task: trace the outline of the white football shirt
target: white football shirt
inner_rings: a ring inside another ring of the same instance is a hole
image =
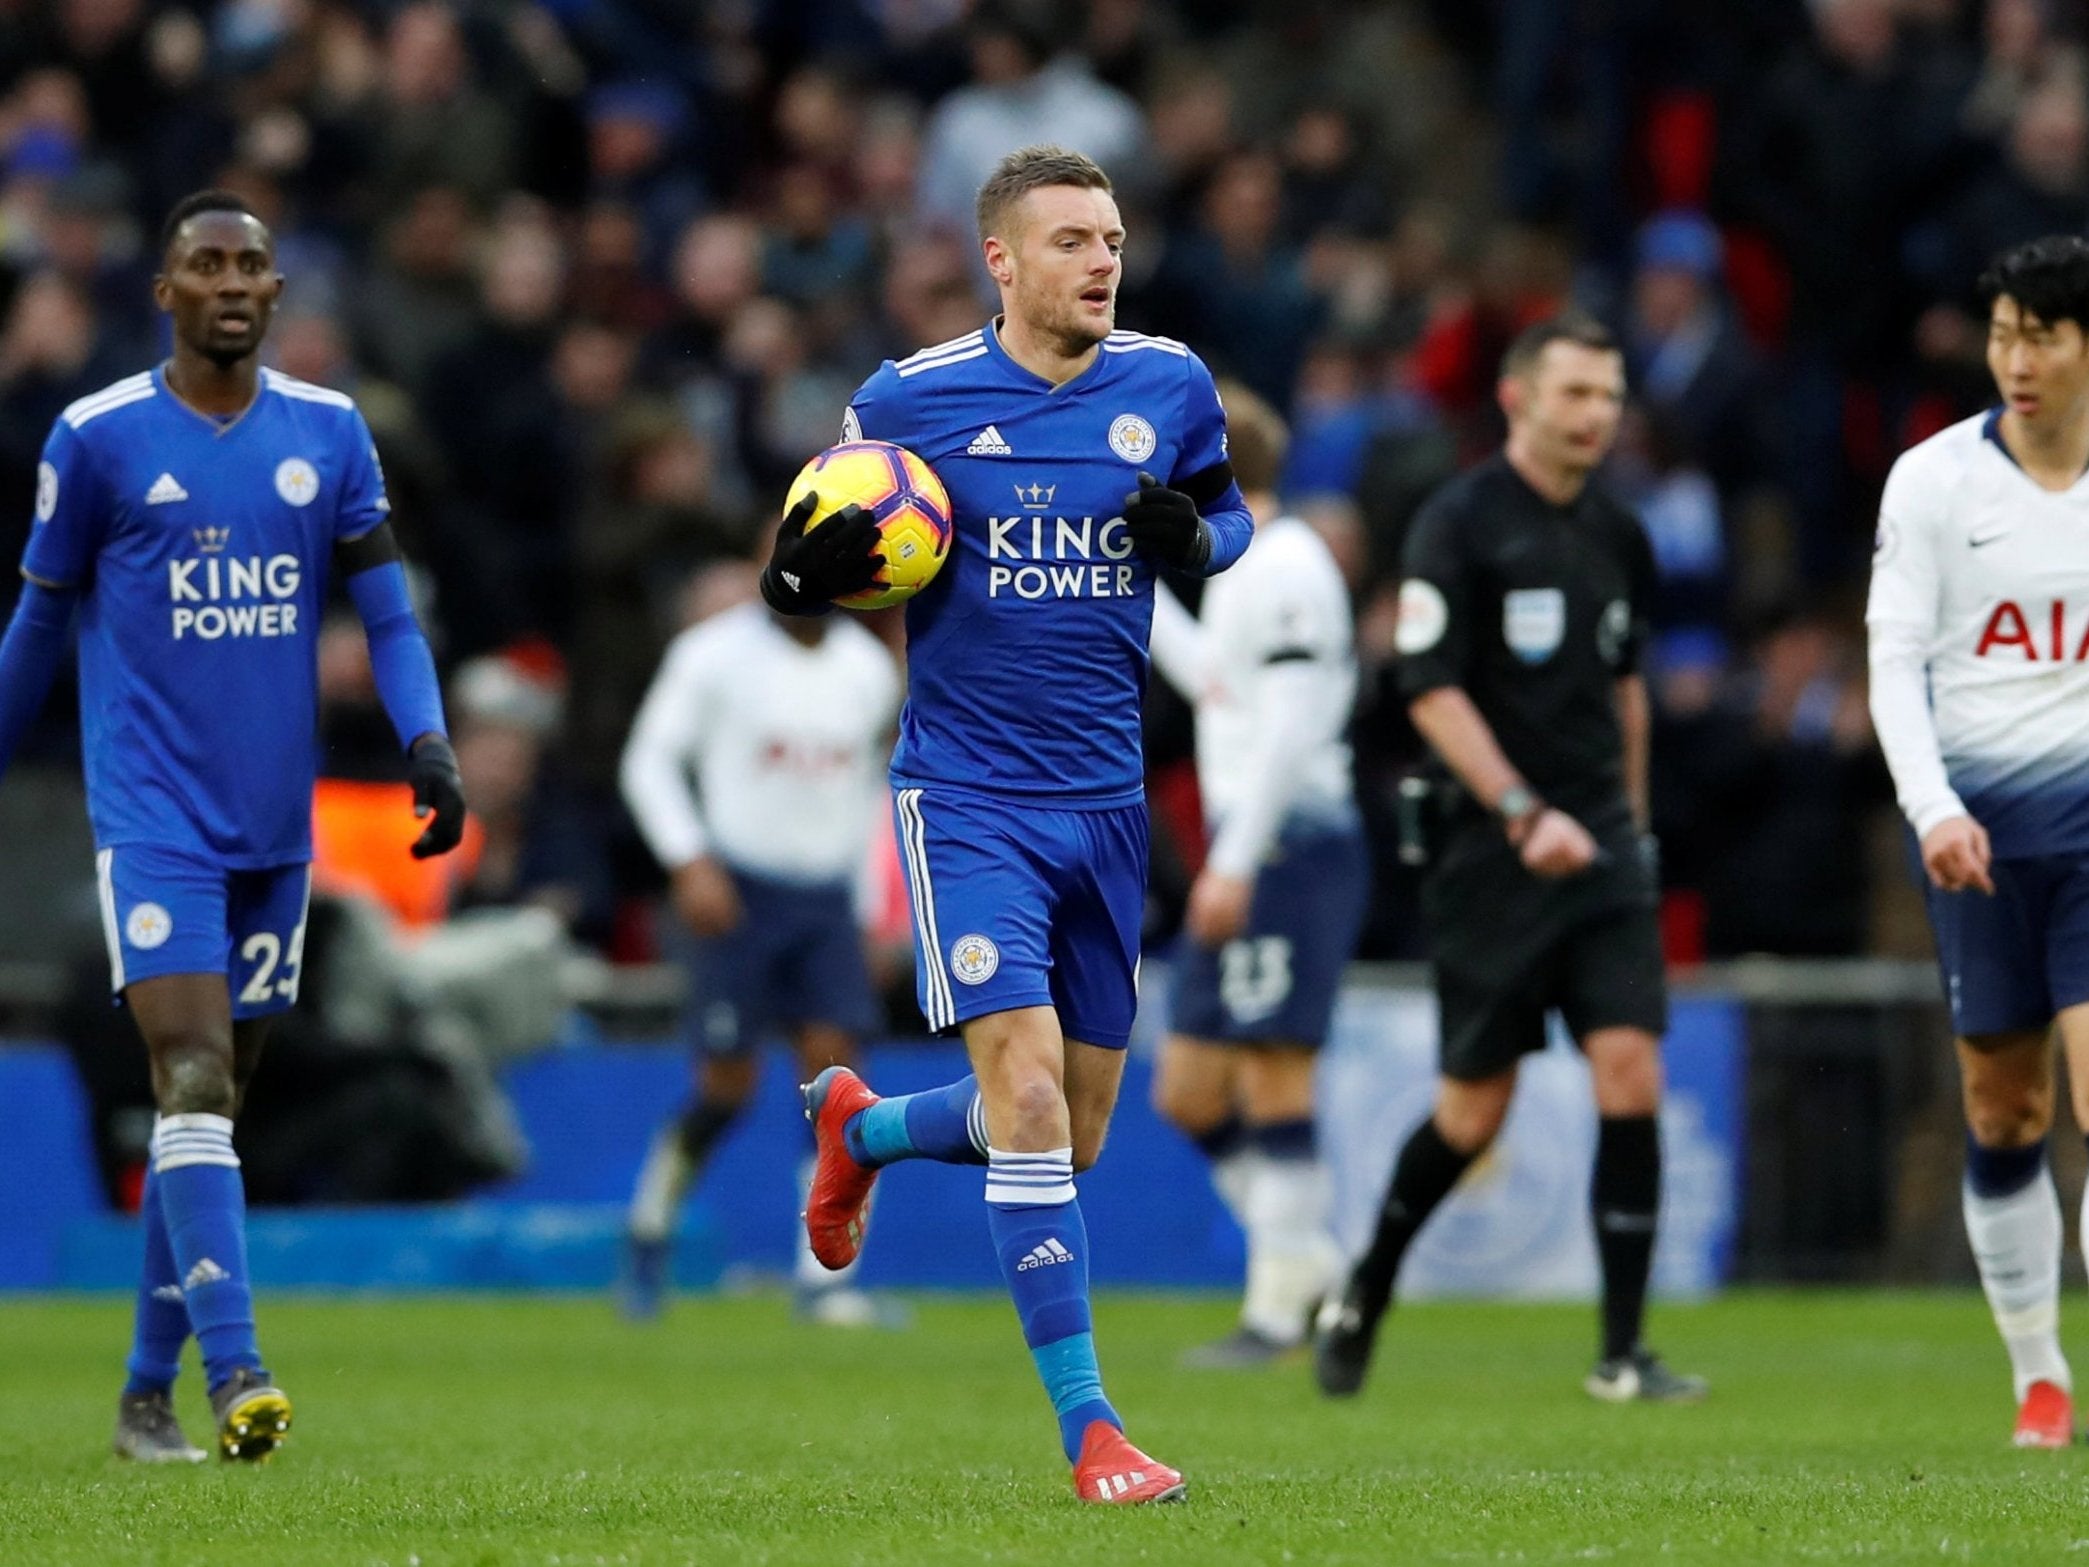
[[[884,773],[900,697],[899,669],[882,642],[843,614],[833,615],[819,644],[808,646],[792,638],[761,603],[738,605],[684,632],[672,643],[646,697],[621,760],[621,791],[653,853],[670,870],[709,852],[743,872],[799,883],[853,882],[864,864],[875,816],[886,800]]]
[[[1908,451],[1894,464],[1882,500],[1868,608],[1872,716],[1905,814],[1919,836],[1956,814],[1969,814],[1988,830],[1997,857],[2024,857],[2089,850],[2089,474],[2064,492],[2046,491],[2024,473],[2000,442],[1998,409],[1952,426]]]
[[[1257,527],[1245,554],[1228,572],[1207,581],[1198,619],[1166,590],[1157,593],[1151,647],[1156,667],[1195,706],[1199,781],[1206,814],[1217,825],[1208,863],[1226,875],[1252,876],[1287,823],[1345,822],[1353,809],[1351,755],[1345,735],[1357,688],[1352,613],[1340,570],[1322,538],[1301,519],[1282,517]]]

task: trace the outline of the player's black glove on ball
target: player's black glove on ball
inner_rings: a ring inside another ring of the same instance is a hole
[[[1209,561],[1212,545],[1210,530],[1189,495],[1163,486],[1148,473],[1139,473],[1139,490],[1125,497],[1124,517],[1133,545],[1149,557],[1168,567],[1200,574]]]
[[[851,503],[808,532],[807,524],[819,504],[816,494],[807,494],[784,517],[770,561],[760,581],[764,599],[781,613],[797,615],[821,613],[837,598],[867,590],[877,583],[885,562],[877,551],[881,541],[875,518]]]
[[[428,734],[417,739],[409,754],[409,777],[417,817],[429,818],[427,827],[411,847],[411,855],[418,860],[442,855],[456,849],[464,833],[466,807],[457,760],[450,742],[440,735]]]

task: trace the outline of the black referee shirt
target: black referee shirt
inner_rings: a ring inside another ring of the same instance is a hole
[[[1651,548],[1637,519],[1626,507],[1591,483],[1571,505],[1557,506],[1534,491],[1500,453],[1438,489],[1417,515],[1405,545],[1397,640],[1401,689],[1408,701],[1444,685],[1462,687],[1491,728],[1510,762],[1546,802],[1566,811],[1600,834],[1630,829],[1615,682],[1636,671],[1649,624],[1655,572]]]

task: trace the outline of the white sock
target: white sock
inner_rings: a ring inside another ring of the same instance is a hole
[[[1248,1199],[1255,1159],[1252,1149],[1240,1147],[1209,1163],[1209,1170],[1213,1187],[1236,1222],[1246,1229]]]
[[[1327,1169],[1316,1159],[1273,1159],[1257,1153],[1249,1162],[1244,1225],[1247,1238],[1247,1282],[1242,1311],[1243,1325],[1283,1345],[1300,1342],[1306,1330],[1307,1314],[1334,1284],[1341,1262],[1340,1249],[1329,1229],[1332,1191]]]
[[[2063,1219],[2049,1166],[2022,1189],[2001,1197],[1981,1197],[1965,1186],[1962,1195],[1967,1230],[1989,1304],[2009,1355],[2017,1401],[2021,1402],[2033,1383],[2046,1380],[2071,1390],[2071,1376],[2058,1339],[2058,1311]]]
[[[829,1271],[812,1254],[805,1225],[802,1221],[796,1225],[793,1275],[795,1284],[805,1289],[826,1290],[852,1285],[861,1261],[861,1254],[844,1269]],[[799,1201],[798,1210],[802,1213],[807,1200],[817,1160],[808,1155],[800,1164],[797,1177]],[[867,1203],[862,1214],[867,1222],[871,1206]]]
[[[673,1231],[679,1210],[695,1171],[682,1148],[679,1124],[671,1122],[658,1132],[650,1146],[635,1189],[627,1219],[628,1230],[635,1239],[646,1242],[664,1241]]]

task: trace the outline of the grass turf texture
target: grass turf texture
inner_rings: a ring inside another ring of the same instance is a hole
[[[1229,1325],[1224,1301],[1103,1296],[1098,1327],[1109,1388],[1139,1442],[1189,1475],[1185,1506],[1116,1510],[1077,1504],[1008,1305],[997,1299],[928,1299],[903,1335],[797,1328],[778,1298],[686,1300],[655,1325],[629,1327],[594,1300],[512,1298],[376,1301],[262,1300],[263,1339],[298,1415],[291,1446],[266,1468],[132,1469],[107,1455],[128,1310],[104,1299],[0,1302],[0,1560],[12,1567],[260,1561],[351,1567],[716,1563],[1135,1563],[1644,1560],[1733,1563],[1807,1560],[2049,1562],[2089,1550],[2089,1454],[2011,1451],[2006,1365],[1977,1294],[1750,1294],[1658,1313],[1659,1342],[1675,1363],[1714,1378],[1713,1400],[1699,1408],[1601,1407],[1579,1392],[1594,1326],[1587,1308],[1434,1305],[1401,1309],[1389,1323],[1374,1381],[1354,1404],[1324,1404],[1300,1363],[1253,1375],[1176,1372],[1176,1351]],[[202,1391],[192,1365],[176,1394],[192,1440],[206,1436]]]

